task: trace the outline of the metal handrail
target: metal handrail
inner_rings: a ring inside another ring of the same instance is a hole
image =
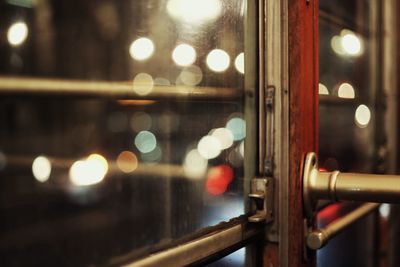
[[[306,239],[306,243],[309,248],[315,250],[322,248],[325,244],[335,236],[354,223],[376,209],[380,204],[374,203],[368,203],[363,205],[342,217],[334,221],[323,228],[315,230],[308,234]]]
[[[231,101],[240,100],[243,96],[243,90],[232,88],[186,86],[182,85],[173,86],[153,85],[147,94],[141,94],[136,92],[132,81],[94,81],[74,80],[52,79],[17,77],[0,77],[0,95],[5,94],[57,95],[72,97],[76,96],[81,97],[111,97],[121,99],[144,100],[162,100],[166,99],[175,100],[208,101],[218,100]],[[150,86],[147,84],[139,84],[138,85]]]

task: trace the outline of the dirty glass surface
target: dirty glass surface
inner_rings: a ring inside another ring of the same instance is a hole
[[[335,0],[320,0],[319,33],[319,130],[319,165],[322,170],[365,173],[384,172],[382,163],[384,154],[381,148],[384,144],[384,138],[385,134],[383,125],[382,110],[383,97],[376,97],[382,94],[379,84],[379,62],[377,53],[378,23],[377,19],[378,1],[357,0],[353,1]],[[364,218],[330,241],[325,247],[318,251],[317,266],[321,267],[338,266],[366,266],[373,261],[374,238],[371,218]],[[353,204],[339,205],[334,204],[328,207],[318,215],[318,227],[322,227],[352,210],[358,206]],[[365,235],[366,231],[372,234]]]
[[[109,265],[128,255],[144,255],[157,246],[165,245],[205,227],[215,225],[244,213],[243,194],[243,168],[245,125],[243,110],[244,64],[244,23],[245,1],[212,0],[200,1],[167,0],[137,1],[6,0],[0,2],[0,88],[4,88],[4,78],[30,78],[52,82],[53,89],[58,91],[57,80],[79,80],[85,85],[99,80],[108,83],[121,82],[131,85],[134,92],[141,96],[141,100],[104,97],[74,97],[67,94],[2,94],[0,98],[0,210],[2,217],[0,224],[0,266],[88,266]],[[153,98],[152,91],[156,89],[168,91],[178,87],[186,92],[206,88],[215,89],[211,100],[194,101],[188,97]],[[221,89],[230,91],[231,98],[219,94]]]

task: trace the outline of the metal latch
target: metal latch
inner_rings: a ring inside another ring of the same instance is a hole
[[[251,186],[251,192],[249,195],[250,199],[252,199],[254,204],[253,203],[256,213],[248,218],[250,222],[270,222],[272,219],[272,213],[273,207],[272,203],[273,199],[273,177],[268,177],[266,178],[256,178],[252,179]]]

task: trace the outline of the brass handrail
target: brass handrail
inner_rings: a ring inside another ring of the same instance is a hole
[[[95,81],[73,80],[32,78],[20,77],[0,77],[0,95],[5,94],[57,95],[73,97],[75,96],[82,97],[110,97],[120,99],[145,100],[162,100],[166,99],[175,100],[208,101],[218,100],[231,101],[240,100],[243,96],[243,91],[239,89],[219,87],[199,87],[180,85],[175,86],[153,85],[147,94],[140,94],[134,90],[133,81]],[[150,86],[147,84],[139,84],[139,85]]]

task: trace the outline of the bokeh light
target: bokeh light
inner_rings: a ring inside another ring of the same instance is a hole
[[[215,158],[220,154],[222,149],[219,141],[216,137],[210,136],[206,136],[202,137],[198,143],[197,147],[198,153],[206,159],[211,159]]]
[[[233,178],[233,171],[231,167],[227,165],[219,165],[209,169],[207,176],[206,185],[206,189],[209,194],[216,196],[220,195],[226,192],[227,189],[230,183],[232,182]]]
[[[365,105],[361,104],[363,105],[358,106],[355,113],[355,121],[357,126],[361,128],[363,128],[367,127],[370,121],[371,117],[371,112],[369,108]]]
[[[347,29],[343,29],[340,33],[340,35],[336,35],[332,37],[331,42],[331,46],[334,52],[339,55],[341,56],[350,57],[355,57],[359,56],[364,53],[364,48],[362,38],[357,35],[353,32]]]
[[[226,149],[230,148],[233,144],[234,140],[234,137],[232,133],[229,129],[223,128],[217,128],[212,131],[211,136],[215,137],[219,141],[221,149]]]
[[[245,149],[244,144],[245,144],[244,141],[242,141],[239,146],[239,150],[240,154],[242,157],[243,159],[244,157],[244,153],[245,155],[244,151],[245,153],[244,147]]]
[[[195,179],[199,179],[203,178],[207,170],[208,162],[203,156],[201,156],[197,149],[192,149],[186,154],[183,165],[183,169],[185,174],[188,178]]]
[[[87,159],[83,160],[76,161],[71,167],[69,172],[70,180],[74,185],[79,186],[87,186],[96,184],[101,182],[104,178],[108,171],[108,163],[106,159],[102,156],[98,154],[91,154]]]
[[[327,88],[324,84],[320,83],[319,84],[318,91],[319,95],[329,95],[329,92]]]
[[[384,203],[379,206],[379,213],[382,218],[387,219],[389,218],[390,212],[390,205],[386,203]]]
[[[228,54],[228,53],[223,50],[219,49],[213,49],[207,56],[206,61],[208,68],[215,72],[222,72],[228,69],[228,68],[230,64],[230,58]]]
[[[120,170],[125,173],[130,173],[134,171],[135,171],[138,166],[138,160],[136,156],[133,152],[129,151],[124,151],[120,153],[117,158],[117,165]]]
[[[156,148],[157,144],[157,141],[155,136],[152,132],[148,131],[140,131],[136,136],[134,142],[138,150],[143,153],[148,153],[152,151]]]
[[[40,156],[36,158],[35,158],[32,165],[32,171],[33,175],[37,181],[41,182],[45,182],[49,179],[51,172],[52,168],[50,160],[46,157],[44,156]]]
[[[235,141],[236,141],[244,139],[246,135],[246,125],[244,119],[239,117],[233,117],[227,122],[226,127],[226,128],[232,132]]]
[[[243,52],[241,53],[236,57],[235,62],[235,67],[238,72],[242,74],[244,74],[245,70],[244,54]]]
[[[193,24],[200,24],[213,21],[219,17],[221,13],[222,8],[222,4],[220,0],[169,0],[167,4],[167,11],[170,16],[174,19],[183,22]]]
[[[146,73],[140,73],[136,75],[133,81],[133,90],[139,95],[143,96],[147,95],[151,92],[152,92],[154,85],[154,81],[151,75],[150,75]]]
[[[183,69],[179,76],[179,80],[185,85],[190,86],[195,86],[199,84],[202,80],[203,78],[203,74],[201,70],[198,66],[190,66]]]
[[[157,145],[153,150],[147,153],[143,153],[141,154],[141,158],[144,162],[149,163],[155,163],[160,161],[162,157],[162,151],[161,147]]]
[[[134,59],[139,61],[143,61],[148,59],[153,55],[154,51],[154,44],[152,40],[148,38],[144,37],[141,37],[132,42],[129,49],[130,56]]]
[[[362,44],[361,39],[352,32],[348,31],[346,33],[345,31],[342,37],[341,42],[341,43],[344,50],[347,54],[353,56],[357,56],[361,54],[362,52]]]
[[[18,46],[20,45],[27,39],[28,35],[28,28],[25,22],[16,22],[9,27],[7,34],[7,39],[10,45],[14,46]]]
[[[340,84],[339,88],[338,89],[338,95],[340,98],[353,99],[355,98],[355,92],[354,87],[350,84],[345,82],[345,83]]]
[[[179,66],[188,66],[194,63],[196,59],[196,53],[195,49],[191,46],[187,44],[180,44],[173,50],[172,57],[173,61]]]
[[[148,113],[144,112],[137,112],[133,114],[130,121],[130,125],[133,131],[138,132],[146,130],[150,130],[152,126],[152,118]]]

